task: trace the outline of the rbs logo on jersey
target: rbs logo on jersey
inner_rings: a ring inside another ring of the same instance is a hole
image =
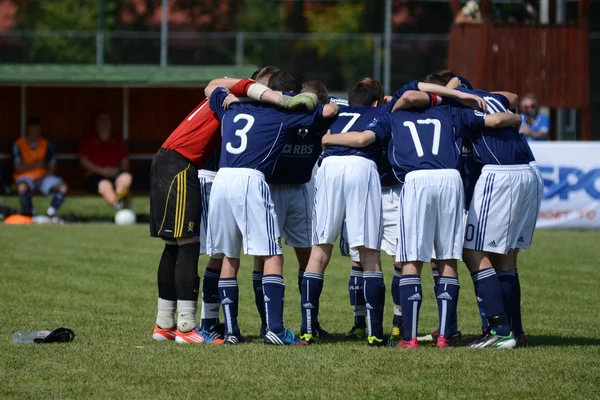
[[[312,155],[313,153],[313,145],[303,145],[285,144],[284,148],[282,153],[286,155],[302,156],[303,155]]]
[[[570,192],[584,190],[592,199],[600,200],[600,168],[593,169],[588,171],[584,171],[573,167],[559,166],[558,168],[550,166],[540,166],[540,170],[542,174],[545,188],[543,199],[550,199],[557,196],[562,200],[568,200]]]

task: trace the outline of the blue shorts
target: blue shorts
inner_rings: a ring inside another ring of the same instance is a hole
[[[63,182],[61,178],[52,175],[48,175],[39,180],[34,180],[28,177],[24,176],[17,179],[15,183],[24,183],[28,185],[31,191],[39,190],[39,192],[49,197],[53,188],[57,185]]]

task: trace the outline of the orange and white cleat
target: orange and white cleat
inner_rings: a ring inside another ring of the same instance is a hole
[[[176,331],[175,341],[180,344],[198,343],[219,344],[223,344],[223,339],[218,339],[212,338],[206,335],[200,330],[196,328],[189,332],[181,332],[178,328]]]
[[[170,341],[175,340],[176,334],[176,328],[174,327],[166,329],[163,329],[155,325],[152,336],[152,340],[153,339],[157,341]]]
[[[417,338],[414,338],[409,341],[405,341],[403,340],[397,343],[395,347],[398,348],[412,349],[416,349],[419,347],[419,343]]]

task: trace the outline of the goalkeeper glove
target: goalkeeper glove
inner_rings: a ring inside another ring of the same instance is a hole
[[[317,106],[318,103],[316,94],[310,93],[302,93],[295,96],[282,95],[278,102],[278,106],[288,109],[293,110],[302,107],[309,111],[313,111]]]

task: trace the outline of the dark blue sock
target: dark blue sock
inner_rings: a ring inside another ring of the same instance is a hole
[[[422,301],[422,290],[421,279],[419,275],[403,275],[400,279],[400,284],[399,284],[401,304],[403,315],[403,323],[404,327],[403,334],[403,340],[409,341],[417,337],[419,314]]]
[[[297,276],[298,282],[297,280],[299,292],[301,293],[301,290],[302,282],[304,274],[304,270],[303,269],[299,269],[298,272],[298,278]]]
[[[384,338],[383,327],[383,319],[385,300],[385,284],[382,272],[363,272],[364,288],[364,296],[366,303],[368,325],[368,336],[375,336],[378,338]]]
[[[202,284],[202,307],[200,329],[208,330],[213,326],[219,323],[220,298],[219,293],[219,279],[220,271],[217,269],[211,269],[207,268],[205,271],[204,278]]]
[[[454,334],[458,332],[453,329],[453,324],[455,324],[460,285],[458,279],[454,277],[440,277],[438,283],[436,296],[438,307],[439,325],[438,330],[438,334],[446,338],[450,338]]]
[[[394,274],[392,280],[392,286],[391,290],[394,308],[393,313],[394,314],[393,319],[393,324],[397,326],[402,324],[402,315],[399,290],[400,278],[402,275],[402,271],[401,267],[394,266]]]
[[[505,336],[510,334],[510,327],[504,309],[502,292],[498,278],[493,268],[488,268],[471,274],[474,283],[475,291],[479,305],[486,317],[490,328],[495,331],[498,335]]]
[[[515,313],[515,294],[517,283],[517,279],[514,270],[497,270],[496,274],[500,283],[503,298],[503,302],[506,315],[509,322],[514,330],[513,322],[513,316]]]
[[[352,266],[351,275],[349,281],[349,292],[350,304],[354,313],[354,325],[358,327],[366,327],[366,306],[363,288],[363,271],[361,267],[356,267]]]
[[[53,194],[51,202],[51,207],[52,207],[56,210],[58,210],[62,205],[65,199],[65,195],[61,192],[57,192]]]
[[[276,334],[280,334],[284,332],[283,312],[284,306],[284,299],[285,287],[282,275],[269,274],[271,275],[264,275],[262,282],[263,287],[265,310],[268,330]]]
[[[27,215],[31,215],[33,211],[32,196],[32,192],[28,190],[25,194],[19,195],[19,199],[21,204],[21,212]]]
[[[434,284],[434,294],[437,298],[438,291],[438,287],[440,278],[439,272],[437,268],[432,268],[432,272]],[[457,312],[453,315],[451,322],[450,320],[450,334],[452,335],[458,333],[459,331],[458,327]],[[438,315],[440,310],[438,308]],[[438,304],[439,306],[439,301]]]
[[[265,310],[264,296],[263,287],[263,273],[253,271],[252,276],[252,280],[254,292],[255,300],[255,304],[261,320],[261,327],[266,327],[267,325]]]
[[[218,288],[219,286],[219,293],[225,319],[225,331],[226,335],[240,335],[240,331],[237,320],[239,303],[239,290],[236,278],[223,278],[219,280]]]
[[[305,272],[302,283],[301,292],[301,303],[302,317],[301,334],[305,333],[314,334],[315,332],[318,316],[319,299],[323,288],[323,274],[310,272]]]
[[[523,329],[521,311],[521,289],[518,271],[518,269],[514,269],[516,282],[513,290],[514,300],[514,308],[513,312],[511,316],[512,327],[513,331],[517,334],[523,333]]]

